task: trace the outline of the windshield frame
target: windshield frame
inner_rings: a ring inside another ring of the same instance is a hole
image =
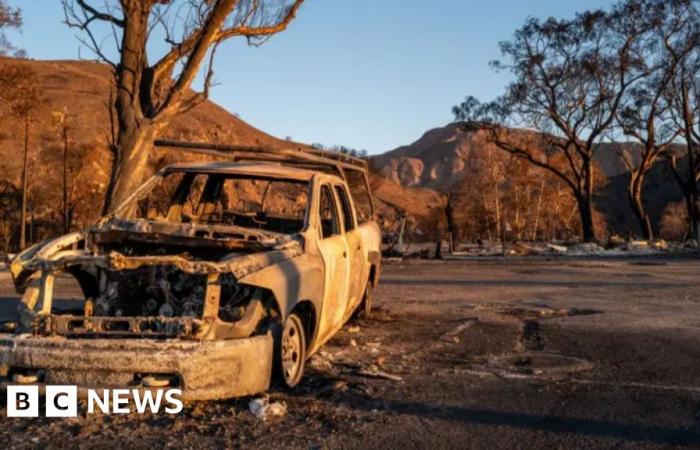
[[[238,229],[244,228],[261,232],[282,235],[291,235],[304,233],[310,228],[313,192],[313,184],[311,179],[306,180],[290,177],[266,175],[255,173],[228,173],[217,170],[179,168],[171,168],[167,167],[157,172],[138,188],[121,204],[112,210],[103,223],[111,219],[132,222],[169,223],[175,225],[192,226],[205,227],[210,226],[214,227]],[[133,210],[139,201],[143,199],[148,195],[168,176],[176,173],[206,175],[208,185],[211,175],[220,176],[226,179],[245,179],[275,182],[286,182],[306,186],[306,202],[303,220],[303,224],[299,230],[292,233],[282,233],[259,228],[236,225],[219,224],[203,222],[173,222],[165,220],[133,217]]]

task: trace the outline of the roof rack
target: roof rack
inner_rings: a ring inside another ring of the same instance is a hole
[[[309,165],[326,165],[333,166],[339,169],[367,171],[368,166],[364,159],[341,153],[307,148],[281,149],[263,146],[253,146],[181,141],[169,140],[154,140],[154,146],[184,150],[237,160],[270,161],[292,164]],[[343,170],[338,170],[341,174]]]

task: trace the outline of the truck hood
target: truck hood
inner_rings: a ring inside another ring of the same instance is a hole
[[[236,239],[212,239],[195,236],[181,236],[158,233],[145,233],[115,229],[71,233],[56,239],[43,242],[32,247],[17,255],[10,263],[10,270],[17,292],[22,293],[33,274],[42,271],[66,271],[77,266],[84,268],[100,268],[114,271],[134,269],[147,266],[173,266],[184,272],[195,274],[230,273],[239,279],[269,266],[297,256],[303,253],[301,237],[288,236],[283,239],[272,240],[265,242]],[[165,254],[130,254],[115,250],[107,250],[110,246],[100,244],[114,241],[125,242],[144,242],[154,245],[172,245],[175,241],[179,247],[186,248],[190,246],[199,250],[212,246],[222,255],[211,259],[193,256],[187,251]]]

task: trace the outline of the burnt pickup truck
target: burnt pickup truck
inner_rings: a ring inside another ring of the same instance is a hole
[[[6,384],[77,385],[84,395],[86,388],[118,388],[153,389],[177,386],[185,400],[217,399],[252,394],[267,390],[273,378],[290,388],[300,383],[307,358],[335,334],[353,314],[371,312],[372,290],[379,280],[381,234],[374,215],[365,162],[348,156],[303,151],[257,152],[248,149],[211,147],[203,143],[179,146],[229,159],[216,162],[179,164],[165,167],[93,227],[28,248],[9,264],[16,290],[22,294],[17,317],[0,322],[0,382]],[[80,299],[69,301],[69,307],[57,308],[53,286],[71,276],[83,291]],[[160,145],[178,147],[177,142]]]

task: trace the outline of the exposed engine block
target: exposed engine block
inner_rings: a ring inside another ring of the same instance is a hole
[[[206,276],[185,273],[175,268],[164,266],[152,266],[129,271],[109,272],[105,271],[100,274],[100,296],[94,300],[94,316],[124,316],[201,317],[203,312],[206,284]],[[224,274],[221,278],[221,296],[219,318],[226,321],[234,321],[239,319],[243,312],[246,300],[250,298],[251,289],[236,282],[232,275]]]

